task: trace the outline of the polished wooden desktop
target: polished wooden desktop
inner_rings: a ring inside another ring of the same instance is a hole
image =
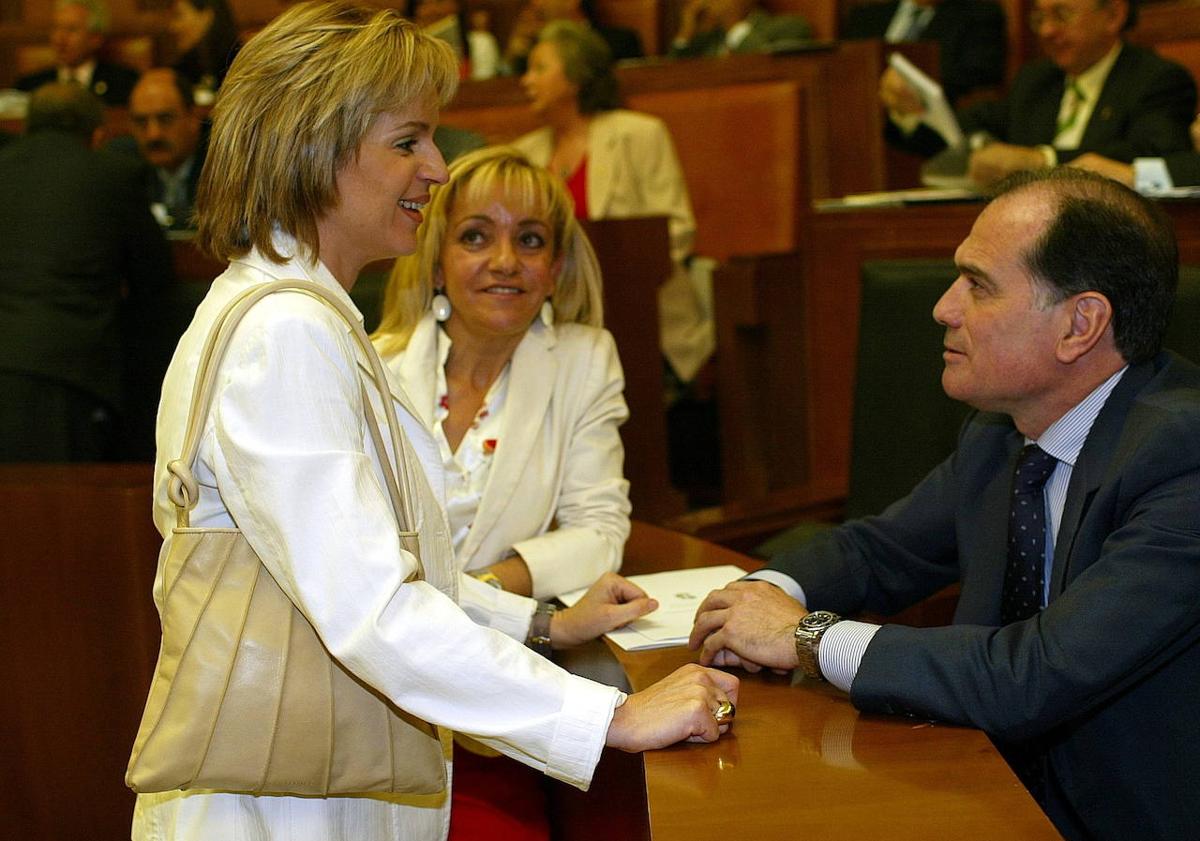
[[[700,841],[749,837],[758,841],[804,837],[848,840],[966,838],[976,841],[1060,838],[1058,834],[981,731],[914,719],[860,714],[841,692],[823,683],[786,675],[738,673],[742,681],[733,730],[714,744],[686,744],[629,758],[609,751],[589,795],[573,796],[559,788],[560,832],[566,839],[647,838],[656,841]],[[625,573],[732,563],[751,569],[757,562],[722,547],[636,522],[626,552]],[[684,647],[628,653],[609,645],[634,690],[641,689],[695,657]]]

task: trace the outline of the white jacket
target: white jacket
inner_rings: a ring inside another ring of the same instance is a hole
[[[615,344],[608,331],[577,324],[560,324],[548,329],[538,318],[528,330],[512,356],[503,432],[473,524],[456,561],[462,571],[484,568],[517,551],[529,566],[535,599],[545,599],[594,582],[603,572],[618,570],[630,528],[629,484],[623,477],[623,449],[618,427],[629,415],[623,396],[624,379]],[[427,425],[434,424],[437,375],[437,321],[428,313],[415,329],[406,350],[385,361]],[[535,601],[503,594],[465,575],[460,583],[462,606],[474,619],[524,640]]]
[[[612,713],[623,697],[618,691],[569,674],[505,636],[473,623],[453,601],[458,576],[453,575],[446,521],[439,504],[443,484],[438,449],[400,389],[391,383],[410,448],[404,457],[418,460],[431,481],[418,477],[422,558],[430,581],[403,583],[414,568],[414,559],[400,549],[393,516],[364,420],[354,342],[339,317],[324,305],[305,296],[283,293],[268,297],[250,311],[236,333],[220,372],[194,472],[202,490],[192,526],[239,526],[282,587],[314,625],[331,652],[355,674],[417,717],[463,732],[558,779],[586,788],[601,752]],[[392,797],[318,798],[262,797],[199,791],[139,795],[134,818],[134,839],[237,838],[252,841],[287,838],[291,841],[441,839],[448,826],[448,797]],[[165,491],[165,462],[179,455],[198,352],[220,307],[243,288],[276,279],[307,278],[330,288],[354,305],[324,266],[296,258],[281,267],[253,253],[234,262],[216,281],[179,344],[166,377],[158,421],[155,518],[159,531],[168,536],[175,519]],[[279,236],[276,247],[289,254],[296,246]]]

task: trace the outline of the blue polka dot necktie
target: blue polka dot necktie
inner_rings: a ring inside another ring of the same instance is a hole
[[[1044,588],[1046,533],[1046,517],[1043,489],[1057,463],[1056,459],[1035,445],[1028,445],[1023,449],[1018,458],[1013,480],[1009,524],[1008,557],[1001,599],[1001,624],[1007,624],[1031,617],[1040,610]]]

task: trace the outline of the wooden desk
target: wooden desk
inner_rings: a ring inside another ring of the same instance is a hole
[[[981,732],[967,728],[858,713],[841,692],[824,684],[774,675],[739,674],[742,680],[734,732],[711,745],[686,744],[642,755],[641,768],[631,767],[626,756],[608,751],[591,793],[578,797],[563,836],[569,839],[648,838],[659,841],[727,841],[736,837],[770,841],[809,836],[850,841],[961,838],[976,841],[1060,838],[1054,828]],[[641,572],[679,565],[691,567],[734,562],[751,569],[755,561],[722,548],[637,522],[627,548],[625,572]],[[612,647],[633,688],[642,688],[694,658],[683,648],[627,653]],[[645,776],[641,792],[628,783],[640,770]]]

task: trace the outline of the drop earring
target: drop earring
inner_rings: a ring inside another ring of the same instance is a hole
[[[554,309],[551,301],[548,297],[543,303],[540,310],[540,319],[545,327],[549,327],[553,326],[554,320]]]
[[[447,321],[451,314],[452,310],[450,301],[443,290],[437,290],[431,302],[431,308],[435,318],[439,322],[443,323]]]

